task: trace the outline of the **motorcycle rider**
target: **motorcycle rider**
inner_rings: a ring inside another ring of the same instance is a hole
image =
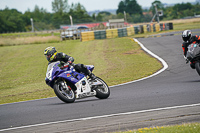
[[[82,64],[74,64],[73,61],[74,63],[74,58],[66,54],[61,52],[59,54],[56,50],[55,47],[49,46],[51,47],[47,47],[44,51],[44,54],[46,58],[49,62],[49,64],[53,62],[60,61],[62,62],[60,63],[64,63],[63,64],[68,62],[71,65],[73,65],[75,70],[80,73],[80,72],[84,73],[84,74],[89,76],[89,79],[90,77],[93,81],[96,77],[90,70],[88,70],[86,66]]]
[[[188,50],[188,46],[193,43],[200,43],[200,36],[196,35],[197,36],[193,36],[191,31],[189,30],[184,30],[182,33],[182,38],[184,42],[182,43],[182,47],[184,55],[184,57],[188,63],[188,61],[186,57],[187,52]],[[195,64],[192,62],[190,62],[190,64],[191,68],[195,69]]]

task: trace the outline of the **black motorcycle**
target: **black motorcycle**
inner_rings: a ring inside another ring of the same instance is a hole
[[[197,72],[200,76],[200,44],[196,43],[192,44],[191,43],[188,47],[187,56],[186,54],[187,62],[186,63],[190,62],[189,61],[193,63],[191,64],[195,64],[192,68],[196,69]]]

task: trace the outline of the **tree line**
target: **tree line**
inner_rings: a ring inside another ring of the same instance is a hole
[[[74,24],[83,23],[104,22],[110,19],[126,18],[126,21],[130,23],[149,22],[151,21],[152,17],[155,13],[155,8],[154,4],[156,4],[157,9],[163,11],[164,15],[159,19],[164,20],[178,19],[189,16],[194,16],[194,14],[200,14],[200,7],[199,3],[193,5],[190,3],[183,3],[175,4],[174,6],[166,7],[159,0],[155,0],[152,5],[149,9],[144,9],[138,4],[136,0],[121,0],[118,5],[118,8],[115,15],[105,11],[100,12],[97,14],[94,13],[92,16],[88,15],[87,11],[84,6],[79,3],[73,3],[70,5],[68,4],[68,0],[54,0],[52,3],[52,14],[45,9],[41,8],[36,4],[33,11],[28,10],[22,13],[15,9],[9,9],[7,6],[4,10],[0,10],[0,33],[17,32],[27,31],[31,31],[31,23],[30,19],[33,18],[34,26],[35,30],[46,30],[59,29],[61,25],[69,25],[71,24],[70,20],[70,16],[72,16]]]

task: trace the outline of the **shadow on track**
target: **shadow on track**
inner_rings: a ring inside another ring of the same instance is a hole
[[[89,102],[98,101],[107,100],[111,98],[103,99],[99,99],[95,98],[97,99],[93,98],[95,99],[86,99],[88,100],[84,99],[86,100],[81,99],[77,100],[73,103],[67,103],[60,101],[60,102],[48,104],[49,105],[64,105],[69,104],[69,105],[73,104],[84,103]]]

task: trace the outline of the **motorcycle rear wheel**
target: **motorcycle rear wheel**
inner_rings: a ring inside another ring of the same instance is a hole
[[[200,77],[200,62],[196,62],[195,65],[196,70]]]
[[[102,83],[103,86],[97,86],[96,90],[95,88],[97,94],[96,95],[97,98],[101,99],[105,99],[109,97],[110,95],[110,90],[108,86],[105,81],[98,77],[94,80],[97,80]]]
[[[62,83],[65,81],[57,81],[59,82],[55,83],[53,89],[54,87],[54,91],[58,98],[64,102],[67,103],[73,103],[75,100],[76,99],[74,91],[72,89],[68,91],[66,91],[62,85]],[[72,88],[72,86],[68,85],[68,86]]]

